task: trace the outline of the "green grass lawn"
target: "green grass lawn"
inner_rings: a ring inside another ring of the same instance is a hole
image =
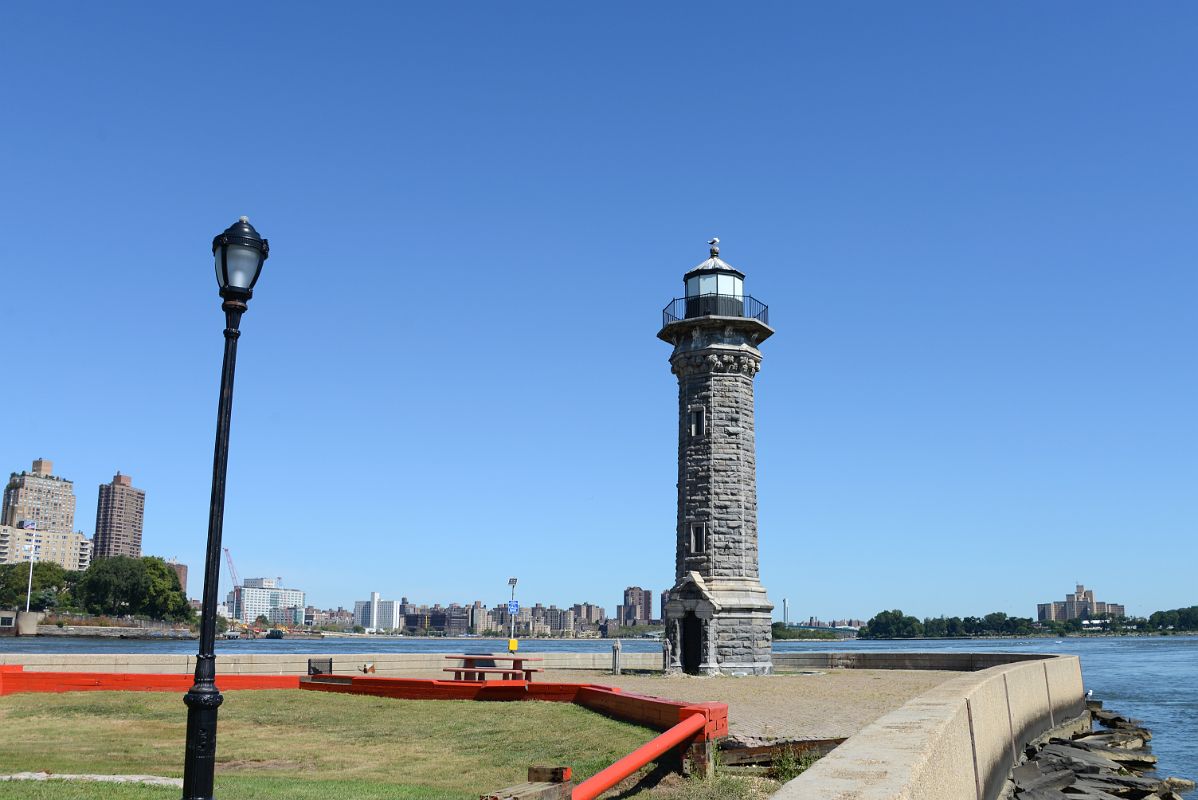
[[[524,781],[528,765],[571,765],[578,780],[586,778],[656,735],[653,730],[618,722],[569,704],[530,702],[410,701],[294,690],[227,692],[219,717],[216,795],[232,799],[326,800],[336,796],[361,800],[474,800],[482,793]],[[21,772],[136,774],[181,777],[187,709],[175,693],[83,692],[60,694],[21,694],[0,698],[0,775]],[[106,800],[135,800],[179,797],[179,789],[60,781],[0,783],[0,794],[8,800],[67,800],[102,797]]]

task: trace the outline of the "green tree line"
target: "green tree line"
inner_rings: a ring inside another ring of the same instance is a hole
[[[919,619],[897,610],[881,611],[858,632],[859,638],[902,638],[925,637],[938,638],[993,635],[1027,635],[1037,632],[1032,618],[1011,617],[1002,612],[994,612],[981,617],[943,617]]]
[[[797,629],[788,627],[782,622],[773,622],[772,627],[772,637],[776,640],[803,639],[830,640],[836,640],[840,638],[837,633],[831,630]]]
[[[976,636],[1024,636],[1038,634],[1066,635],[1081,632],[1086,629],[1081,619],[1062,621],[1037,622],[1031,618],[1009,616],[1003,612],[993,612],[982,617],[942,617],[920,619],[896,609],[877,613],[858,633],[859,638],[942,638]],[[1179,631],[1198,631],[1198,605],[1185,608],[1155,612],[1146,618],[1105,617],[1096,619],[1101,630],[1111,632],[1135,630],[1140,632]]]
[[[1182,631],[1198,631],[1198,605],[1184,608],[1154,612],[1147,618],[1148,628],[1154,630],[1172,629]]]
[[[70,571],[53,562],[34,563],[30,610],[117,616],[132,615],[173,622],[191,622],[196,617],[179,583],[177,574],[160,557],[114,557],[95,560],[86,571]],[[26,564],[0,565],[0,607],[24,609],[30,569]]]

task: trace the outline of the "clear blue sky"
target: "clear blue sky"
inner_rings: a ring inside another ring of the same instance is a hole
[[[148,493],[144,550],[190,563],[192,596],[200,592],[222,325],[209,251],[212,236],[246,213],[273,247],[242,329],[224,538],[243,576],[282,576],[320,606],[349,605],[372,590],[421,602],[502,601],[514,573],[525,601],[617,603],[626,584],[663,589],[673,580],[676,384],[657,333],[662,309],[715,234],[777,327],[756,386],[762,578],[778,608],[789,597],[793,616],[861,616],[894,606],[919,615],[1007,612],[1026,616],[1081,581],[1135,613],[1197,603],[1198,447],[1195,303],[1198,296],[1198,8],[1187,3],[820,4],[411,4],[245,3],[201,6],[79,3],[4,5],[0,54],[0,263],[4,263],[5,383],[0,468],[18,471],[42,455],[77,484],[77,527],[93,532],[96,487],[120,468]]]

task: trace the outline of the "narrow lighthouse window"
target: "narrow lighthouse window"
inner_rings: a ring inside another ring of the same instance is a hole
[[[705,435],[705,409],[702,407],[691,408],[689,416],[690,437],[701,437]]]
[[[692,523],[690,527],[690,552],[693,554],[703,553],[705,549],[705,528],[704,523]]]

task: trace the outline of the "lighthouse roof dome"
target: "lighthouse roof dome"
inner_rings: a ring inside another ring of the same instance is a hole
[[[721,272],[727,274],[733,274],[742,279],[745,277],[744,273],[733,267],[719,257],[719,238],[714,238],[708,243],[710,247],[709,258],[687,272],[683,280],[699,273]]]

